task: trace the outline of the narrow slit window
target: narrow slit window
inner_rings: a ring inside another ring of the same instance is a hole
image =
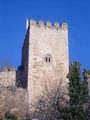
[[[46,63],[47,61],[47,56],[46,58]]]
[[[50,62],[50,56],[49,58],[49,64]]]

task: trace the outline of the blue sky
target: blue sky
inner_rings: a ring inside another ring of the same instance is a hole
[[[67,22],[69,26],[69,50],[70,62],[75,60],[80,62],[84,68],[90,69],[90,0],[0,0],[0,59],[3,59],[8,58],[11,64],[17,68],[20,65],[21,61],[21,50],[24,39],[25,34],[26,30],[25,31],[26,23],[26,18],[30,19],[34,19],[37,21],[42,20],[46,22],[47,21],[55,22],[56,21],[60,23],[65,22]]]

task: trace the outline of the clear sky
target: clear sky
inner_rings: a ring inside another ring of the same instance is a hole
[[[11,64],[17,68],[20,65],[21,61],[21,50],[24,39],[24,38],[26,31],[25,29],[26,25],[26,18],[30,19],[34,19],[37,21],[42,20],[46,22],[47,21],[55,22],[56,21],[60,23],[65,22],[67,22],[69,26],[69,50],[70,62],[75,60],[80,62],[84,68],[90,69],[90,0],[0,0],[0,59],[7,58],[8,58]]]

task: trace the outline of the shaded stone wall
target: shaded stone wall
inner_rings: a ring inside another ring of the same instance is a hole
[[[52,23],[51,22],[47,22],[46,25],[43,21],[39,21],[38,25],[36,22],[37,21],[32,20],[30,21],[29,38],[29,46],[28,63],[28,90],[29,102],[33,101],[34,102],[36,98],[37,98],[42,95],[43,95],[43,91],[46,86],[49,88],[53,88],[54,87],[61,82],[62,82],[62,86],[66,86],[67,86],[68,81],[66,77],[66,76],[68,73],[69,64],[68,49],[68,27],[66,23],[62,23],[60,26],[56,21],[52,26]],[[63,91],[65,88],[63,87]]]
[[[27,81],[28,75],[28,53],[29,47],[28,49],[29,43],[29,29],[28,27],[26,34],[23,45],[22,50],[22,57],[21,66],[19,66],[17,73],[16,82],[17,80],[17,86],[23,87],[26,88],[27,87],[27,83],[28,79]]]

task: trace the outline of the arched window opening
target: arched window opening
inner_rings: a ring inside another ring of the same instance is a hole
[[[49,63],[50,63],[52,59],[51,56],[52,55],[47,54],[45,58],[46,62]]]

